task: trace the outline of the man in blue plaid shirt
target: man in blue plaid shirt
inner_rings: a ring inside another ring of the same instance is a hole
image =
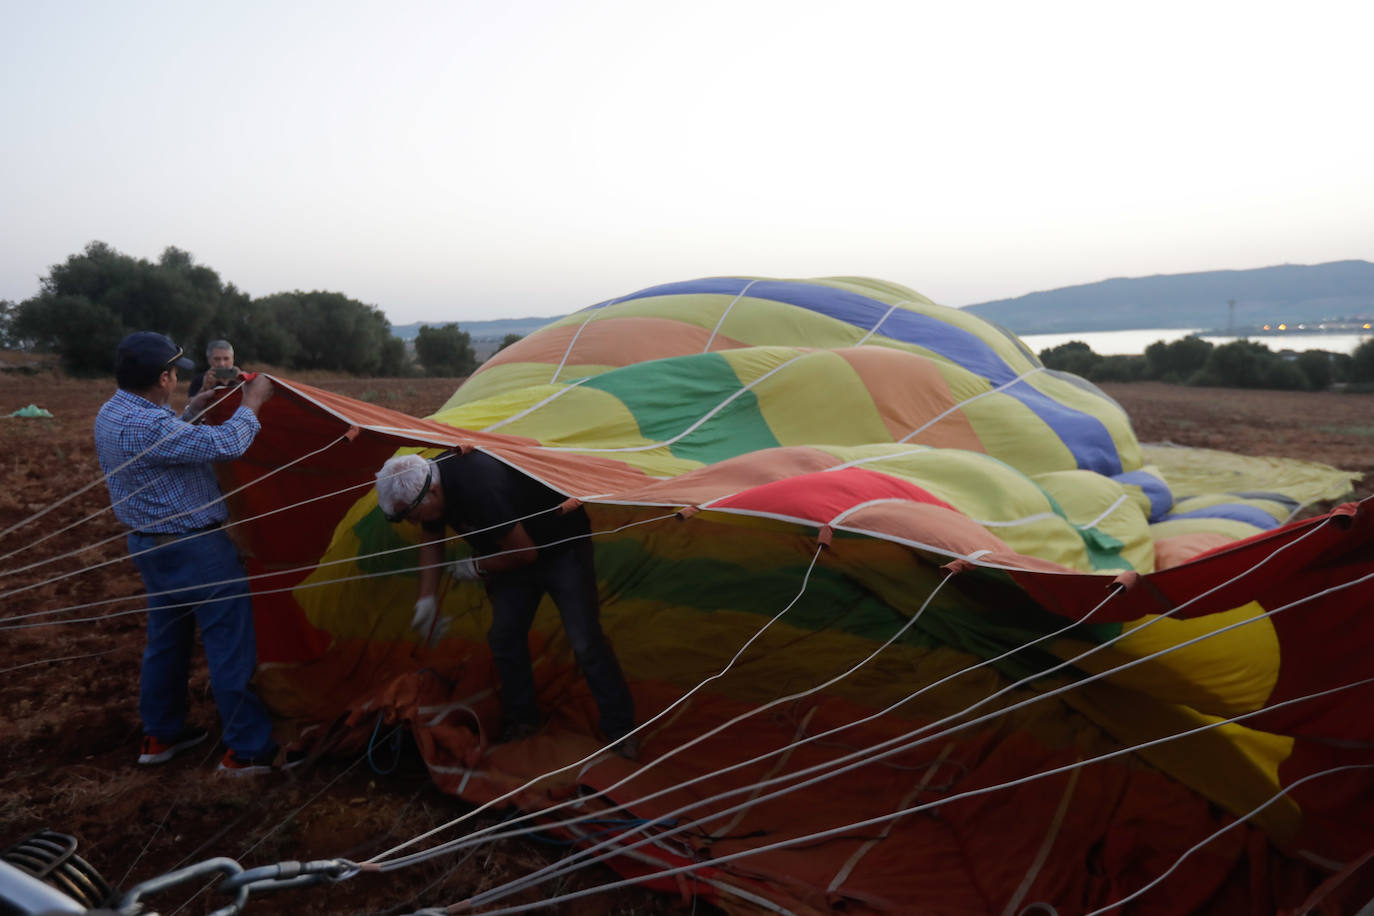
[[[97,455],[106,479],[116,517],[131,529],[127,545],[148,592],[147,642],[142,665],[139,706],[144,735],[139,764],[159,764],[207,738],[206,730],[187,725],[187,681],[196,625],[200,628],[227,752],[218,769],[238,775],[269,772],[278,749],[271,736],[271,718],[249,683],[257,662],[250,593],[238,552],[221,526],[228,516],[211,464],[238,458],[247,450],[260,428],[257,412],[274,391],[269,378],[260,375],[243,385],[241,405],[222,426],[187,423],[226,391],[208,390],[192,399],[181,418],[167,406],[181,370],[192,370],[194,365],[168,337],[148,331],[127,335],[116,350],[117,393],[98,411],[94,430]]]

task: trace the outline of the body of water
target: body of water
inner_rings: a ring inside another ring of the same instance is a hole
[[[1099,355],[1141,355],[1149,345],[1157,341],[1171,342],[1195,333],[1200,329],[1137,329],[1133,330],[1022,335],[1021,339],[1035,353],[1075,340],[1083,342]],[[1244,338],[1263,344],[1272,350],[1291,349],[1299,352],[1314,349],[1350,354],[1362,343],[1373,338],[1370,333],[1309,333],[1293,332],[1280,335],[1260,335]],[[1203,338],[1214,345],[1220,345],[1242,338],[1222,336],[1208,336]]]

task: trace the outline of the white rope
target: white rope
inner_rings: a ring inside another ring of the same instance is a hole
[[[577,341],[585,327],[600,316],[604,309],[619,303],[629,297],[622,297],[608,301],[603,307],[591,309],[592,314],[577,328],[550,380],[549,384],[556,382]]]
[[[809,728],[812,720],[819,709],[819,705],[812,705],[794,726],[791,739],[786,749],[778,755],[765,776],[771,777],[781,773],[791,761],[793,748]],[[719,839],[734,832],[747,815],[749,809],[742,809],[728,822],[718,826],[710,832],[713,839]],[[673,749],[674,754],[681,750],[681,746]]]
[[[511,423],[518,421],[540,409],[589,380],[593,376],[587,376],[578,379],[523,410],[502,419],[483,428],[482,432],[490,432]]]
[[[996,658],[980,662],[923,687],[881,710],[859,719],[783,746],[748,759],[698,776],[629,801],[621,803],[621,807],[630,809],[667,794],[675,793],[709,779],[714,779],[739,769],[752,766],[774,756],[785,753],[807,744],[817,742],[863,724],[879,719],[927,691],[932,690],[953,679],[982,667],[989,666],[1027,648],[1036,642],[1051,638],[1083,624],[1122,589],[1116,585],[1101,602],[1081,618],[1052,633],[1047,634],[1004,653]],[[693,741],[643,765],[633,774],[606,788],[605,793],[612,792],[636,776],[646,772],[678,752],[697,742]],[[468,841],[481,834],[473,834],[462,839],[415,854],[405,860],[405,864],[421,861],[430,854],[445,851],[449,845],[456,844],[460,847],[468,845]],[[948,575],[931,593],[915,616],[919,616],[939,589],[948,581]],[[534,831],[527,829],[512,833],[502,833],[492,839],[520,835]],[[914,615],[884,646],[889,643],[914,622]],[[566,826],[564,822],[556,822],[552,824],[542,824],[538,829]],[[714,798],[701,799],[699,803],[711,802]],[[554,809],[546,809],[536,814],[543,815]],[[736,717],[735,721],[742,721],[747,715]],[[576,823],[578,819],[574,819],[566,823]],[[402,864],[398,861],[391,866]],[[531,814],[524,819],[535,816]]]
[[[305,458],[310,457],[309,455],[306,455],[301,457],[303,458],[297,459],[297,461],[302,460]],[[1346,585],[1340,586],[1339,587],[1341,588],[1346,587],[1351,584],[1355,584],[1353,583],[1347,583]],[[273,573],[271,574],[273,575],[280,575],[283,573],[277,572]],[[360,558],[358,558],[350,558],[349,562],[350,561],[357,561],[355,560]],[[815,562],[815,557],[813,557],[812,564],[813,567]],[[330,446],[326,446],[325,448],[327,448],[337,443],[330,443]],[[673,516],[669,515],[667,516],[663,516],[663,518],[668,518]],[[1002,712],[1008,711],[1010,710],[1005,710],[996,714],[1002,714]],[[703,420],[698,422],[703,422],[708,418],[703,418]],[[807,574],[809,578],[810,571],[810,567]],[[1309,599],[1314,596],[1309,596],[1309,598],[1307,599],[1301,599],[1304,600],[1309,600]],[[805,583],[803,586],[803,593],[805,590]],[[795,774],[792,774],[794,775],[788,778],[795,778]],[[698,685],[698,687],[702,686],[707,682],[703,682],[703,684],[702,685]],[[356,578],[366,578],[365,576],[363,577],[353,577]],[[798,594],[797,598],[800,598],[801,596],[802,595]],[[496,556],[501,554],[494,554],[491,556]],[[1323,594],[1326,592],[1320,592],[1317,594]],[[336,581],[347,581],[345,580],[333,580]],[[331,583],[320,583],[323,584],[333,584]],[[1329,591],[1333,591],[1336,589],[1330,589],[1332,590],[1327,590]],[[1120,668],[1128,667],[1124,665]],[[781,366],[777,368],[779,369],[783,368]],[[939,586],[938,585],[936,591],[938,591]],[[632,523],[635,524],[643,524],[641,523]],[[798,599],[794,599],[794,604],[795,602]],[[1209,636],[1212,635],[1216,635],[1214,634],[1208,634]],[[685,745],[684,747],[691,746],[689,745]],[[933,591],[932,594],[932,598],[934,594],[934,592]],[[650,723],[645,723],[645,725],[648,725]],[[1224,630],[1220,631],[1217,632],[1224,632]],[[1119,667],[1118,669],[1114,669],[1117,670],[1121,670]],[[54,507],[49,507],[49,509],[53,508]],[[614,529],[617,530],[623,530],[621,529]],[[409,549],[407,548],[400,548],[403,549]],[[383,551],[386,552],[392,552],[390,551]],[[1276,613],[1277,611],[1273,612],[1270,613]],[[777,371],[777,369],[776,369],[772,371]],[[688,430],[689,433],[692,430]],[[3,595],[0,595],[0,597],[3,597]],[[1281,608],[1277,610],[1282,610],[1282,608]],[[1030,643],[1026,644],[1028,645],[1032,644]],[[976,708],[976,706],[974,707],[970,707],[972,708]],[[701,738],[696,739],[699,740],[701,740]],[[626,527],[631,527],[629,526],[623,526]],[[1364,581],[1362,580],[1356,580],[1359,581]],[[1253,622],[1251,621],[1245,621],[1248,622]],[[1171,650],[1173,649],[1169,650],[1167,651],[1173,651]],[[1276,707],[1278,706],[1274,707],[1272,708],[1278,708]],[[275,473],[275,471],[271,472],[274,473]],[[276,511],[280,511],[278,510],[273,510]],[[571,539],[566,539],[569,540],[573,540]],[[1288,546],[1292,546],[1290,545],[1285,545]],[[321,565],[319,564],[314,564],[317,565]],[[387,573],[382,573],[385,574],[389,574]],[[1206,638],[1204,637],[1199,637],[1202,638]],[[1176,648],[1180,648],[1178,647],[1173,647]],[[25,666],[20,666],[23,667],[27,667]],[[821,688],[816,688],[819,689],[823,689]],[[404,848],[402,847],[397,847],[400,848]],[[350,488],[346,488],[344,489],[348,489]],[[235,491],[233,492],[237,492],[239,491]],[[30,567],[26,567],[24,568],[28,568]],[[1040,638],[1044,638],[1046,637],[1042,637]],[[1093,650],[1091,651],[1095,651],[1097,650]],[[1157,654],[1161,654],[1163,653],[1159,653]],[[1013,707],[1011,708],[1015,708],[1017,707]],[[739,718],[743,718],[745,717],[741,717]],[[322,451],[323,449],[319,450]],[[1043,673],[1042,675],[1039,676],[1043,676]],[[1086,683],[1086,680],[1085,682],[1082,683]],[[370,484],[371,483],[367,484],[370,485]],[[738,656],[735,657],[738,658]],[[686,434],[685,432],[684,435]],[[344,491],[339,491],[342,492]],[[233,494],[228,494],[231,495]],[[37,517],[36,515],[35,518]],[[172,516],[175,517],[177,516]],[[23,524],[25,523],[20,523]],[[12,530],[14,529],[9,529]],[[941,585],[943,584],[942,582]],[[1220,587],[1222,586],[1217,586]],[[120,599],[115,599],[118,600]],[[1297,603],[1299,602],[1294,602]],[[762,632],[761,630],[760,633]],[[758,635],[757,633],[756,636]],[[1097,647],[1100,648],[1102,647]],[[871,655],[870,658],[872,657]],[[733,660],[732,663],[733,665]],[[864,663],[859,663],[862,664]],[[1077,685],[1072,685],[1075,686]],[[704,737],[706,736],[701,736]],[[441,829],[443,828],[438,828]],[[769,374],[771,374],[770,372]],[[314,454],[313,452],[312,454]],[[279,468],[278,470],[280,470]],[[75,495],[74,493],[73,495]],[[47,511],[46,509],[45,511]],[[64,528],[63,530],[65,530]],[[446,538],[445,540],[447,540]],[[1300,538],[1299,540],[1301,540]],[[1296,543],[1295,541],[1294,543]],[[1200,595],[1199,597],[1201,597]],[[929,600],[928,598],[927,600]],[[1195,598],[1194,600],[1196,600]],[[1262,614],[1261,616],[1263,616]],[[1227,629],[1229,629],[1228,627]],[[1105,643],[1104,645],[1106,645]],[[742,649],[741,651],[743,651]],[[881,651],[880,649],[879,651]],[[723,671],[722,673],[724,673]],[[1047,671],[1046,673],[1048,673]],[[777,702],[776,700],[775,702]],[[651,721],[653,721],[652,719]],[[642,725],[641,727],[643,727]],[[790,363],[790,360],[789,361]],[[789,606],[790,608],[790,605]],[[747,644],[746,645],[747,647]],[[638,729],[637,730],[638,732]]]
[[[726,307],[718,319],[712,330],[707,342],[702,352],[706,353],[710,352],[712,344],[726,318],[734,307],[753,285],[760,281],[756,278],[749,281]]]
[[[293,820],[303,811],[315,803],[337,783],[361,764],[368,757],[365,750],[351,763],[329,779],[313,794],[296,808],[284,816],[259,836],[256,841],[241,849],[235,858],[242,859]],[[218,877],[209,881],[170,912],[166,916],[174,916],[220,881]],[[172,867],[173,872],[180,865]]]
[[[671,518],[671,516],[664,516],[664,518]],[[1278,610],[1283,610],[1283,608],[1278,608]],[[1344,588],[1344,586],[1341,586],[1341,588]],[[1331,591],[1334,591],[1334,589],[1331,589]],[[1115,670],[1119,670],[1121,669],[1117,669]],[[815,560],[812,561],[815,562]],[[800,595],[797,596],[800,597]],[[1040,638],[1043,639],[1043,637]],[[809,569],[808,572],[809,574]],[[1287,548],[1287,545],[1286,546]],[[1219,587],[1220,589],[1220,586]]]
[[[413,545],[409,544],[381,551],[311,564],[286,570],[275,570],[263,573],[199,584],[208,588],[282,576],[329,566],[354,563],[362,559],[411,550],[431,544],[444,543],[467,536],[458,534]],[[324,581],[253,591],[253,597],[331,586],[342,583],[443,567],[448,561],[329,579]],[[141,600],[187,591],[185,587],[149,593],[144,592],[61,608],[38,611],[1,618],[7,621],[22,620],[126,601]],[[0,631],[92,622],[146,612],[146,607],[91,617],[23,624],[0,624]],[[678,517],[675,512],[583,535],[578,535],[538,545],[548,547],[584,538],[616,533],[636,526]],[[525,547],[476,556],[478,560],[498,557],[522,552]],[[202,602],[159,605],[159,609],[185,608]],[[503,523],[467,533],[476,534],[510,523]],[[544,510],[516,520],[521,520],[553,510]]]
[[[6,668],[0,669],[0,676],[30,667],[53,663],[99,657],[117,651],[123,647],[116,646],[96,652],[47,658],[21,664]]]
[[[58,535],[91,521],[100,516],[113,510],[114,506],[130,499],[147,489],[153,486],[156,481],[150,480],[142,486],[133,490],[116,503],[111,503],[64,527],[51,531],[47,534],[11,551],[0,556],[0,561],[6,560],[24,552]],[[0,572],[1,576],[9,573]]]
[[[1245,814],[1220,828],[1188,849],[1172,864],[1157,877],[1134,892],[1108,905],[1089,912],[1084,916],[1099,916],[1118,909],[1156,886],[1171,874],[1190,856],[1227,831],[1242,823],[1246,823],[1251,818],[1285,796],[1294,789],[1309,781],[1343,771],[1374,769],[1374,764],[1350,764],[1333,767],[1307,775],[1286,786],[1282,786],[1265,801]]]
[[[863,346],[874,335],[890,316],[895,311],[901,306],[911,304],[912,300],[908,299],[903,299],[891,305],[883,315],[879,319],[854,346]]]
[[[204,504],[156,519],[152,524],[161,524],[211,508],[243,490],[349,439],[346,432],[320,448],[300,456],[227,493],[222,493],[219,497]],[[7,577],[80,554],[84,552],[127,537],[127,532],[121,532],[94,543],[23,566],[8,570],[0,571],[0,577]],[[0,598],[86,572],[142,555],[158,548],[153,547],[64,574],[45,581],[0,594]],[[217,528],[188,534],[183,539],[191,539],[227,527],[222,525]]]
[[[525,417],[565,394],[571,388],[586,382],[590,377],[578,379],[562,389],[550,395],[533,405],[511,416],[484,427],[483,432],[489,432]],[[714,327],[702,352],[710,352],[713,342],[725,320],[734,307],[751,287],[758,282],[757,278],[749,281],[724,310]],[[864,344],[894,310],[910,300],[904,300],[891,307],[856,345]],[[565,362],[576,340],[576,335],[562,358]],[[562,368],[561,362],[550,383],[555,382]],[[583,327],[593,319],[589,318],[577,332],[578,337]]]
[[[170,433],[151,445],[146,449],[105,474],[47,506],[38,512],[14,524],[0,532],[0,539],[4,538],[14,531],[34,521],[86,491],[104,482],[111,476],[126,468],[163,443],[185,432],[186,426],[177,425]],[[189,423],[201,418],[211,409],[239,390],[246,383],[241,383],[227,390],[224,395],[209,405],[190,421],[183,421]]]
[[[1059,636],[1085,623],[1123,588],[1114,582],[1111,593],[1081,618],[1057,630],[1031,640],[992,659],[986,660],[938,680],[914,692],[883,709],[868,716],[804,740],[800,743],[819,740],[854,726],[878,719],[924,693],[972,671],[995,664],[1039,642]],[[1049,675],[1115,643],[1129,634],[1125,632],[1100,644],[1073,658],[1067,660],[1054,667],[1016,682],[989,696],[966,707],[956,714],[895,739],[889,739],[888,743],[902,740],[906,737],[941,725],[945,722],[963,715],[1032,680]],[[1294,541],[1282,546],[1241,573],[1180,605],[1164,615],[1160,615],[1131,631],[1137,633],[1176,612],[1256,570],[1286,550],[1312,534],[1319,529],[1315,528]],[[665,790],[625,803],[628,808],[643,803],[671,791],[677,791],[709,778],[714,778],[742,767],[751,765],[789,748],[785,748],[773,751],[711,773],[705,774]],[[811,772],[837,762],[828,762],[805,772]],[[617,783],[606,791],[612,790],[621,784]],[[639,771],[652,767],[652,762]],[[435,847],[436,851],[444,847]]]
[[[390,554],[420,546],[407,544],[400,547],[333,561],[325,561],[283,570],[205,583],[210,586],[219,586],[308,571],[312,569]],[[20,620],[101,606],[127,600],[162,596],[182,589],[157,592],[140,592],[133,595],[121,596],[59,608],[1,617],[0,620]],[[190,534],[178,540],[189,541],[212,533],[216,530],[226,530],[237,525],[257,520],[302,506],[320,500],[327,499],[351,489],[367,488],[373,485],[369,481],[347,487],[333,493],[325,494],[288,506],[276,509],[222,526],[218,529]],[[133,554],[127,554],[87,567],[4,593],[0,597],[45,585],[86,572],[130,559]],[[442,540],[452,540],[454,536]]]
[[[139,863],[146,854],[167,823],[176,807],[189,792],[189,787],[184,784],[173,798],[164,814],[147,837],[138,853],[129,864],[124,874],[115,886],[123,887]],[[200,757],[197,768],[203,767],[218,750],[217,744],[211,741]],[[222,731],[227,730],[231,722],[236,719],[243,706],[244,700],[241,696],[231,713],[229,721],[222,724]],[[183,618],[192,612],[188,611],[179,616]],[[175,870],[178,866],[174,866],[171,870]]]
[[[827,894],[833,894],[846,882],[853,870],[864,857],[881,842],[887,839],[897,822],[894,820],[885,826],[879,836],[867,840],[856,849],[838,870],[826,888]],[[931,781],[952,752],[956,749],[956,743],[950,742],[944,747],[933,761],[923,768],[923,773],[919,781],[900,800],[899,805],[908,805],[927,790]]]
[[[756,386],[793,363],[812,354],[805,352],[796,355],[736,390],[713,407],[684,430],[673,437],[645,445],[608,448],[569,447],[545,447],[546,451],[589,453],[617,453],[645,451],[672,445],[689,435],[738,398],[743,396]]]
[[[791,601],[748,639],[720,671],[708,677],[654,716],[637,726],[626,736],[622,736],[619,740],[638,734],[683,704],[706,685],[728,673],[744,652],[767,630],[793,607],[806,591],[812,571],[823,547],[819,543],[804,576],[801,588]],[[465,822],[488,808],[517,796],[521,792],[543,779],[570,771],[595,758],[606,749],[602,748],[573,763],[536,777],[523,785],[481,805],[475,809],[453,820],[381,853],[367,860],[374,863],[391,856],[442,831],[449,829]]]
[[[971,521],[985,528],[1010,528],[1042,521],[1053,521],[1062,522],[1079,531],[1096,527],[1130,497],[1123,494],[1105,511],[1090,522],[1079,524],[1064,516],[1052,511],[1048,511],[1004,520],[990,520],[967,516]],[[881,497],[854,504],[829,523],[833,527],[837,527],[845,519],[861,510],[884,504],[912,504],[913,500],[907,497]],[[708,507],[711,503],[703,503],[702,508]]]
[[[369,489],[375,485],[376,480],[367,480],[323,494],[240,519],[210,530],[191,533],[179,538],[179,542],[190,541],[224,530],[266,518],[358,489]],[[320,567],[351,562],[355,560],[372,558],[409,549],[416,545],[406,545],[369,554],[362,554],[340,560],[315,563],[284,570],[277,570],[259,575],[225,580],[207,584],[215,586],[249,581],[260,578],[304,572]],[[55,576],[39,582],[17,588],[0,594],[1,598],[57,582],[87,572],[125,561],[160,548],[156,546],[139,552],[125,554],[96,564]],[[82,609],[117,602],[134,596],[124,596],[58,609],[0,618],[0,620],[12,620]],[[472,531],[466,534],[480,534],[508,524],[517,523],[554,510],[560,507],[561,503],[522,517],[510,519],[489,527]],[[127,537],[127,532],[113,537],[73,552],[67,556],[102,545],[118,538]],[[465,536],[458,534],[426,542],[426,544],[447,542]],[[44,563],[37,563],[1,575],[7,575],[39,566]],[[156,596],[171,593],[170,592],[140,593],[146,597]],[[336,440],[318,451],[338,444]],[[403,472],[397,471],[387,477],[392,477]],[[289,464],[277,469],[282,471]],[[259,481],[269,475],[263,475]],[[306,455],[296,461],[310,456]]]
[[[896,440],[898,444],[907,442],[917,435],[950,415],[963,409],[968,405],[983,398],[996,394],[1022,382],[1030,376],[1043,371],[1043,366],[1029,370],[998,386],[965,399],[953,405],[912,430],[900,439]],[[901,457],[906,452],[895,455],[887,455],[858,459],[827,470],[837,470],[887,458]]]
[[[579,805],[592,798],[606,796],[650,769],[664,763],[669,759],[742,722],[775,707],[816,693],[829,687],[857,671],[903,635],[914,625],[940,590],[954,575],[948,571],[945,576],[931,591],[919,609],[880,646],[839,674],[811,688],[776,698],[763,705],[742,713],[660,756],[635,772],[593,794],[524,815],[499,826],[506,827],[538,817],[545,818],[554,811],[574,805]],[[513,890],[541,881],[540,870],[512,881]],[[784,754],[809,742],[804,740],[797,740],[763,757]],[[526,828],[514,833],[506,830],[499,833],[502,838],[546,829],[551,825],[543,824],[536,827]],[[565,827],[598,816],[591,813],[553,826]],[[680,784],[672,789],[678,790],[694,783],[700,779]],[[479,830],[464,839],[470,840],[482,834]],[[758,783],[757,788],[768,784],[769,780],[765,779]],[[376,861],[389,852],[368,861]],[[745,808],[738,808],[739,813],[743,815]],[[643,798],[631,804],[642,804]],[[485,902],[475,899],[474,903]],[[703,686],[698,685],[693,692]],[[726,771],[718,771],[718,775]]]
[[[964,714],[960,712],[900,737],[888,740],[823,765],[819,765],[791,774],[789,778],[795,778],[812,773],[839,762],[851,761],[849,764],[796,785],[784,788],[765,797],[771,799],[802,789],[883,758],[908,751],[934,740],[943,738],[1040,700],[1052,697],[1155,657],[1168,653],[1238,626],[1253,622],[1254,618],[1176,646],[1171,647],[1136,661],[1068,685],[985,715],[975,720],[956,726],[904,745],[892,747],[893,743],[948,722]],[[1225,722],[1238,721],[1303,700],[1318,697],[1374,682],[1374,678],[1368,678],[1356,682],[1272,705],[1237,716],[1230,720],[1208,724],[1199,728],[1115,751],[1081,763],[1092,763],[1140,750],[1179,737],[1209,729]],[[721,793],[709,799],[701,799],[659,817],[636,829],[636,831],[647,829],[702,804],[751,791],[751,786]],[[975,790],[948,798],[944,802],[952,801],[1000,788],[1016,785],[1059,772],[1065,772],[1080,764],[1074,764],[1015,780],[996,786]],[[714,818],[730,813],[741,806],[737,806],[713,813],[706,819],[701,819],[673,826],[665,835],[672,835],[702,825],[707,819]],[[849,828],[880,823],[890,818],[876,818],[869,821],[847,825],[839,830],[813,835],[807,839],[814,839],[833,834]],[[938,802],[906,810],[893,816],[901,816],[941,804]],[[1269,613],[1276,613],[1314,597],[1310,596]],[[873,752],[882,748],[888,748],[875,757]],[[564,863],[571,863],[577,856],[571,856]],[[632,848],[642,845],[646,840],[635,844]],[[723,861],[718,856],[713,862]],[[786,780],[775,780],[772,782],[782,782]],[[1022,683],[1032,679],[1027,677]]]
[[[1096,518],[1091,521],[1081,525],[1074,525],[1074,527],[1091,529],[1094,528],[1111,515],[1125,502],[1130,498],[1127,494],[1123,493],[1108,507]]]
[[[848,833],[856,829],[871,827],[947,804],[1018,786],[1140,751],[1146,748],[1202,733],[1229,724],[1236,724],[1248,718],[1298,703],[1373,683],[1374,676],[1358,681],[1273,704],[1265,708],[1208,723],[1173,734],[1000,783],[969,790],[944,798],[766,845],[727,854],[715,855],[706,861],[662,870],[542,900],[535,903],[484,911],[489,916],[523,912],[618,888],[671,877],[704,867],[715,868],[723,864],[756,855],[820,841]],[[676,815],[681,811],[672,811],[634,829],[637,833]],[[495,889],[449,907],[451,912],[492,895]],[[699,825],[697,821],[670,827],[664,834],[671,835]],[[635,842],[625,849],[636,849],[651,842],[650,837]],[[787,792],[806,787],[830,777],[825,776],[794,787]],[[614,845],[618,840],[609,840],[597,845]],[[623,854],[624,850],[618,849],[610,855]],[[866,765],[866,760],[855,766]]]
[[[1070,773],[1069,779],[1040,845],[1030,866],[1015,890],[1011,899],[1004,908],[1002,916],[1015,916],[1034,882],[1041,872],[1049,856],[1067,813],[1082,770],[1077,768]]]
[[[794,773],[785,778],[769,781],[776,783],[805,776],[818,771],[829,768],[833,771],[799,785],[784,789],[766,797],[772,798],[788,793],[847,771],[856,767],[906,751],[932,740],[936,740],[1034,702],[1054,696],[1074,687],[1089,683],[1151,659],[1185,647],[1190,644],[1221,633],[1238,626],[1253,622],[1253,620],[1243,621],[1191,640],[1165,649],[1150,655],[1089,677],[1053,691],[1043,693],[1014,705],[985,715],[977,719],[932,735],[908,745],[892,749],[893,745],[926,731],[939,728],[949,722],[961,717],[996,698],[1033,680],[1042,678],[1085,657],[1103,649],[1129,634],[1123,633],[1045,671],[1036,673],[993,693],[981,700],[971,704],[963,710],[905,734],[885,741],[866,749]],[[882,716],[917,696],[969,671],[992,664],[1044,639],[1058,634],[1048,634],[1007,652],[995,659],[979,663],[965,670],[945,677],[921,689],[881,711],[870,716],[806,740],[814,740]],[[625,803],[625,807],[631,807],[671,791],[678,791],[704,779],[723,774],[766,758],[772,754],[764,754],[751,760],[722,769],[713,774],[707,774],[634,801]],[[1181,610],[1189,604],[1202,598],[1216,589],[1221,588],[1243,575],[1253,571],[1268,562],[1284,550],[1299,541],[1295,541],[1275,551],[1241,574],[1207,592],[1197,596],[1173,611]],[[752,791],[753,786],[745,788],[727,791],[706,799],[701,799],[657,820],[663,820],[699,805],[737,795],[745,791]],[[432,851],[436,853],[445,851],[447,847],[467,845],[460,840],[408,857],[412,860],[419,860]],[[1092,610],[1081,620],[1062,628],[1059,634],[1079,625],[1104,605],[1113,596],[1109,594],[1097,607]],[[570,863],[595,851],[596,846],[569,857],[565,862]],[[1300,599],[1284,607],[1291,607],[1326,593],[1320,592],[1315,595]],[[721,812],[714,812],[710,818],[716,818],[737,809],[731,808]],[[1326,591],[1334,591],[1355,584],[1353,581]],[[889,748],[878,757],[874,757],[873,752],[883,748]],[[841,768],[840,764],[855,760],[859,762]],[[1151,621],[1135,630],[1137,632],[1155,621]],[[1270,613],[1278,613],[1286,608],[1280,608]],[[689,826],[697,826],[698,822],[692,822]],[[401,864],[397,861],[393,866]]]

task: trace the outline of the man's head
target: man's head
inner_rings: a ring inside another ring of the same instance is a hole
[[[379,506],[388,520],[394,523],[406,520],[418,522],[433,521],[443,516],[443,494],[436,463],[414,453],[389,459],[376,474]]]
[[[120,388],[141,393],[158,385],[169,394],[177,380],[177,369],[188,370],[194,369],[194,363],[183,356],[183,351],[167,336],[154,332],[145,331],[129,334],[117,345],[115,357],[115,376]]]
[[[232,345],[226,340],[213,340],[207,345],[206,352],[207,359],[211,368],[230,368],[234,366],[234,351]]]

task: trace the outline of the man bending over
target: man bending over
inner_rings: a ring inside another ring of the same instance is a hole
[[[638,743],[625,737],[633,728],[633,701],[614,652],[601,629],[589,518],[581,507],[563,514],[558,510],[565,499],[554,490],[483,452],[447,452],[432,461],[415,454],[389,459],[376,475],[379,505],[390,522],[418,522],[430,540],[442,540],[446,526],[465,537],[475,555],[450,565],[454,578],[482,580],[493,610],[488,640],[500,681],[503,725],[498,741],[516,740],[536,733],[540,723],[527,636],[543,594],[550,594],[557,605],[565,631],[597,705],[602,733],[622,756],[634,758]],[[426,543],[420,547],[420,585],[412,626],[426,636],[435,625],[437,594],[444,551],[442,543]]]

